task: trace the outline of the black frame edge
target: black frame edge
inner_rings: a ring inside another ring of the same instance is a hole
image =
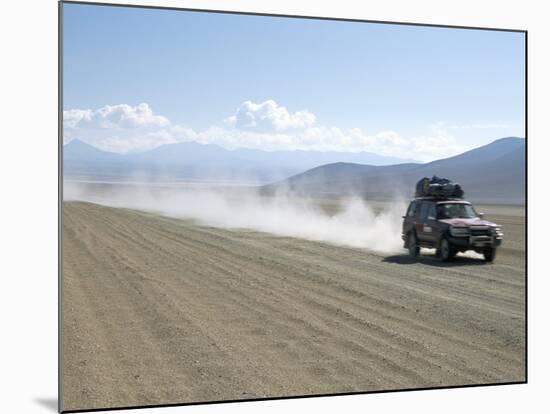
[[[379,390],[363,392],[359,391],[355,392],[305,395],[274,397],[258,398],[238,400],[223,400],[196,402],[150,405],[143,405],[116,407],[85,409],[67,410],[59,411],[62,413],[79,413],[124,410],[131,410],[178,407],[197,406],[220,404],[242,403],[255,402],[263,402],[284,400],[307,399],[311,398],[334,397],[342,397],[358,395],[364,395],[407,392],[416,391],[426,391],[473,388],[528,384],[526,381],[518,381],[516,382],[490,383],[486,384],[474,384],[434,387],[402,389]]]
[[[454,25],[423,23],[387,21],[383,20],[357,19],[352,18],[317,16],[311,16],[291,14],[283,14],[263,12],[237,11],[214,9],[186,8],[185,7],[165,6],[141,5],[122,3],[113,3],[92,1],[68,0],[60,0],[62,3],[99,6],[104,6],[128,8],[134,8],[177,11],[198,12],[203,12],[221,14],[246,15],[251,16],[278,17],[301,19],[319,20],[340,21],[362,23],[373,23],[421,27],[444,28],[494,31],[524,33],[527,29],[510,29],[493,27],[471,26]]]
[[[59,1],[58,4],[58,406],[57,410],[59,413],[63,412],[63,330],[63,228],[63,1]]]

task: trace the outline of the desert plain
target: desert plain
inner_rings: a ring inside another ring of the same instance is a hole
[[[404,250],[389,254],[366,249],[246,229],[231,229],[136,209],[116,207],[81,201],[63,202],[62,353],[63,410],[235,400],[480,384],[519,382],[525,381],[525,208],[520,206],[477,206],[488,218],[502,224],[506,238],[493,264],[487,264],[474,255],[460,255],[451,263],[442,263],[428,251],[417,259],[410,258]]]

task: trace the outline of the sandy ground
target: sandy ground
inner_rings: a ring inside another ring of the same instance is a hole
[[[225,230],[141,212],[70,201],[64,204],[63,361],[64,410],[363,391],[519,381],[525,380],[525,317],[524,312],[525,278],[524,219],[519,208],[484,208],[487,217],[504,225],[506,241],[493,265],[465,256],[445,265],[427,255],[415,261],[404,254],[387,256],[356,249],[250,231]]]

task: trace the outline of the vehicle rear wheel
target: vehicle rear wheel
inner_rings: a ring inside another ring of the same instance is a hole
[[[439,254],[440,257],[442,261],[448,261],[452,259],[456,254],[456,250],[453,249],[450,244],[446,237],[443,237],[440,243],[440,246],[438,250]]]
[[[408,238],[408,250],[410,255],[414,257],[418,257],[420,250],[420,248],[417,243],[416,237],[414,233],[415,232],[410,232]]]
[[[496,256],[496,248],[492,247],[487,247],[489,248],[484,249],[483,253],[484,259],[487,262],[493,262]]]

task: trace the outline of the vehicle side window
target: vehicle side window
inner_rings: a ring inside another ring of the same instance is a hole
[[[430,203],[428,202],[422,202],[420,210],[420,219],[427,219],[428,215],[428,211],[430,207]]]
[[[407,211],[407,216],[409,217],[413,217],[416,215],[417,209],[417,203],[415,202],[411,202]]]

